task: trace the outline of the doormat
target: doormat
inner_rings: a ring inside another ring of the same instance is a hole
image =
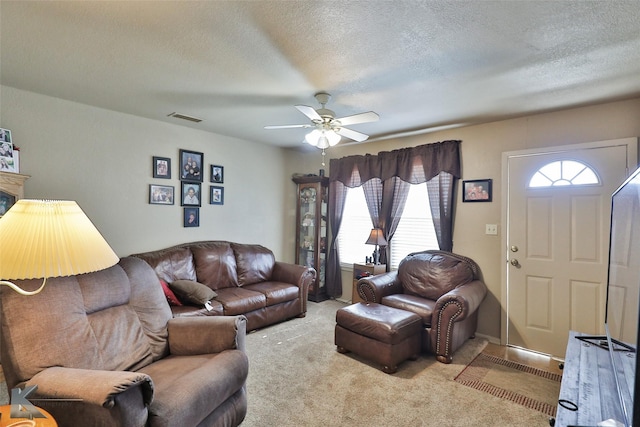
[[[481,353],[453,380],[464,385],[516,403],[531,409],[539,411],[551,417],[555,417],[562,375],[552,373],[536,368],[531,367],[490,355]]]

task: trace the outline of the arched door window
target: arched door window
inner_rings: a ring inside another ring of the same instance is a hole
[[[529,187],[534,188],[558,186],[566,186],[589,185],[600,184],[600,180],[593,169],[581,162],[573,160],[563,160],[549,163],[538,169],[529,181]]]

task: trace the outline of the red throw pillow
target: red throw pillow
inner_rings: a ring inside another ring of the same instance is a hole
[[[174,293],[169,287],[168,283],[160,278],[160,282],[163,289],[163,291],[167,300],[170,305],[177,306],[181,306],[183,305],[179,300]]]

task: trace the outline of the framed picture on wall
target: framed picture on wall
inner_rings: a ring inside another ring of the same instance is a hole
[[[463,181],[463,202],[492,202],[492,179],[481,179],[479,180],[469,180]]]
[[[182,189],[181,194],[181,206],[201,206],[201,184],[196,182],[182,182],[181,185]]]
[[[211,165],[210,177],[210,182],[219,183],[223,183],[224,181],[224,167],[219,165]]]
[[[174,205],[174,186],[156,185],[151,184],[149,187],[149,203],[151,204]]]
[[[171,179],[171,159],[164,157],[153,156],[153,178]]]
[[[180,180],[203,182],[202,171],[203,159],[203,154],[204,153],[180,149]]]
[[[216,186],[211,186],[210,189],[210,204],[223,205],[224,203],[224,187]]]
[[[184,227],[199,227],[199,208],[184,208]]]

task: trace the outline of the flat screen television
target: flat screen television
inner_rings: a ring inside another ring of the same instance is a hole
[[[612,194],[608,277],[605,322],[606,346],[610,357],[623,419],[617,421],[628,427],[633,426],[640,427],[640,379],[637,374],[637,345],[639,341],[640,275],[640,167]]]

